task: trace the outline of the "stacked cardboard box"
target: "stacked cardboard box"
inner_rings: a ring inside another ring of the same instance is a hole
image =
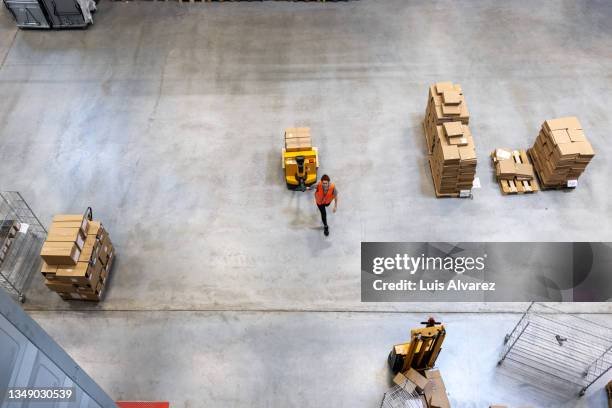
[[[307,150],[312,150],[312,143],[310,129],[311,128],[305,127],[303,128],[289,128],[285,130],[285,147],[286,151],[291,152]]]
[[[469,112],[463,94],[461,86],[450,82],[439,82],[430,86],[426,113],[424,123],[428,152],[432,154],[434,149],[437,132],[437,126],[440,126],[447,122],[460,122],[465,125],[469,125]]]
[[[446,122],[436,128],[436,133],[434,139],[433,151],[429,159],[432,175],[437,196],[451,196],[470,195],[476,172],[477,161],[473,138],[468,126],[459,121],[454,122]]]
[[[578,179],[594,156],[593,148],[586,138],[581,125],[576,117],[566,117],[545,121],[533,147],[529,150],[538,176],[541,182],[542,188],[576,188]]]
[[[114,258],[114,248],[110,239],[109,235],[100,222],[96,221],[90,221],[82,215],[62,215],[54,217],[47,239],[41,251],[43,262],[41,272],[45,278],[45,285],[65,300],[80,300],[99,301],[102,296]],[[77,228],[77,232],[72,230]]]
[[[524,150],[513,150],[498,148],[491,155],[496,171],[496,176],[503,194],[514,194],[533,193],[539,190],[538,184],[536,180],[534,170],[528,156]]]
[[[405,389],[408,389],[422,395],[423,405],[429,408],[450,408],[450,404],[444,382],[441,375],[440,371],[435,369],[425,370],[423,374],[411,368],[403,373],[399,373],[395,376],[393,382]]]
[[[17,234],[20,229],[20,224],[18,221],[10,220],[4,220],[0,225],[0,267],[6,258],[7,258],[9,250]]]

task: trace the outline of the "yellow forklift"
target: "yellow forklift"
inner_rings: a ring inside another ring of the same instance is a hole
[[[440,322],[436,322],[434,318],[430,317],[427,322],[421,322],[425,327],[414,329],[411,330],[411,342],[394,345],[388,357],[388,363],[393,374],[402,373],[412,368],[422,373],[426,370],[433,368],[441,350],[446,333],[444,326]]]
[[[319,166],[318,153],[317,148],[312,146],[312,142],[310,132],[310,128],[289,128],[285,130],[285,146],[282,150],[282,167],[284,171],[287,187],[291,190],[305,191],[310,186],[316,183],[317,179],[317,170]]]

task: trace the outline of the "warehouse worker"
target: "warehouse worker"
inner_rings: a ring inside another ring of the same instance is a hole
[[[329,236],[329,228],[327,222],[327,217],[326,208],[334,201],[333,213],[337,212],[338,192],[333,183],[330,182],[330,177],[326,174],[321,177],[321,180],[318,184],[315,191],[315,202],[321,214],[322,221],[324,226],[324,235]]]

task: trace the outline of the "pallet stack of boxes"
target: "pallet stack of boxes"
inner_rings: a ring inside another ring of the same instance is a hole
[[[591,145],[586,138],[581,125],[576,117],[566,117],[545,121],[533,146],[529,151],[536,171],[543,189],[568,188],[576,188],[578,179],[594,156],[595,154]]]
[[[9,250],[19,231],[21,226],[18,221],[10,220],[4,220],[0,225],[0,267],[4,261],[7,257]]]
[[[285,148],[287,152],[306,151],[312,149],[312,142],[311,137],[310,128],[306,127],[301,128],[287,128],[285,131]]]
[[[473,137],[468,126],[469,120],[469,113],[460,85],[449,82],[440,82],[430,87],[424,127],[429,158],[429,162],[434,182],[437,197],[450,196],[470,196],[476,172],[477,161]]]
[[[47,238],[41,250],[41,255],[43,262],[41,272],[45,278],[45,285],[65,300],[77,300],[100,301],[107,282],[114,258],[114,249],[108,233],[99,221],[91,221],[82,215],[57,215],[53,219]]]
[[[422,374],[411,367],[409,370],[403,373],[399,373],[393,378],[394,383],[410,393],[416,393],[420,395],[421,405],[428,408],[449,408],[451,407],[443,379],[439,370],[435,369],[425,370]]]

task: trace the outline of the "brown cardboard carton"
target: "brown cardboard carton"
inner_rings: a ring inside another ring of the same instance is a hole
[[[446,389],[439,370],[428,370],[424,372],[426,377],[430,381],[425,390],[425,394],[429,404],[429,408],[450,408],[450,403],[447,396]]]
[[[533,179],[534,176],[533,167],[531,164],[527,163],[517,163],[515,164],[516,170],[516,177],[522,180],[529,180]]]
[[[417,391],[419,392],[423,392],[426,387],[428,383],[428,379],[412,368],[409,369],[409,370],[404,373],[404,376],[411,382],[415,385]]]
[[[571,141],[574,142],[583,142],[587,141],[586,137],[583,130],[581,129],[576,129],[570,128],[566,130],[568,131],[567,132]]]
[[[86,239],[78,261],[81,262],[88,262],[91,258],[94,251],[94,247],[95,247],[98,241],[95,235],[88,235]]]
[[[53,217],[52,224],[62,224],[66,223],[82,229],[84,234],[88,233],[89,220],[85,216],[81,214],[81,215],[60,214]],[[63,228],[68,228],[69,226],[67,225]]]
[[[99,233],[103,228],[101,222],[97,221],[91,221],[89,222],[88,235],[92,235],[97,236]]]
[[[71,283],[70,283],[51,281],[47,279],[45,280],[45,284],[51,291],[66,293],[75,291],[75,285]]]
[[[558,129],[560,130],[555,130],[551,131],[551,134],[553,142],[558,145],[558,144],[562,144],[571,143],[570,135],[566,129]]]
[[[77,262],[80,255],[80,250],[74,242],[50,242],[48,241],[43,244],[41,251],[41,258],[49,265],[76,265]]]
[[[112,244],[110,240],[110,237],[106,236],[104,240],[100,241],[98,253],[98,259],[104,264],[102,265],[106,265],[109,257],[112,252],[113,248]]]
[[[443,115],[448,116],[446,115],[455,116],[459,116],[461,113],[461,109],[459,106],[451,105],[442,105],[442,111]]]
[[[393,379],[393,382],[397,385],[403,385],[407,380],[407,378],[400,372],[401,373],[397,373]]]
[[[452,83],[453,82],[447,81],[443,82],[439,82],[435,84],[436,92],[441,95],[444,91],[451,91],[455,90]]]
[[[43,276],[47,277],[47,275],[53,275],[56,273],[57,269],[57,265],[50,265],[48,264],[44,261],[42,261],[41,272]]]
[[[580,123],[576,117],[564,117],[562,118],[548,120],[544,122],[544,126],[549,130],[570,129],[568,128],[579,129],[583,129]]]
[[[53,224],[48,233],[47,237],[47,241],[52,242],[73,242],[82,250],[86,235],[80,228],[65,228],[57,227],[58,224]]]
[[[98,283],[103,265],[99,262],[93,266],[86,262],[79,262],[74,266],[62,266],[58,267],[56,275],[57,280],[68,282],[82,286],[94,287]]]
[[[496,174],[498,178],[505,179],[513,179],[516,174],[516,166],[514,160],[510,159],[505,160],[499,160],[496,164]]]

